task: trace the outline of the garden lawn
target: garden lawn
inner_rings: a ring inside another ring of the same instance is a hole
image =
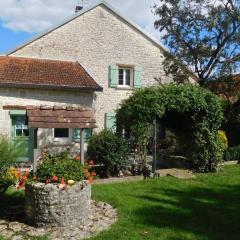
[[[104,201],[112,204],[118,209],[119,221],[112,227],[110,231],[103,233],[92,239],[97,240],[115,240],[119,239],[132,240],[148,239],[167,240],[233,240],[240,239],[240,165],[226,167],[221,172],[212,174],[200,174],[196,179],[190,180],[180,180],[169,177],[134,183],[103,185],[93,185],[93,198],[100,201]]]
[[[100,201],[104,201],[112,204],[118,209],[119,221],[109,230],[90,240],[115,240],[119,239],[124,240],[140,240],[145,239],[168,240],[233,240],[240,239],[240,165],[225,167],[221,172],[212,174],[199,174],[196,179],[190,180],[180,180],[169,177],[146,181],[104,185],[93,185],[93,198]]]

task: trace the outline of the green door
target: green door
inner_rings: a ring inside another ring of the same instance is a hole
[[[27,120],[26,115],[16,114],[18,115],[11,115],[12,123],[12,134],[11,138],[14,145],[15,145],[20,142],[23,146],[24,148],[24,152],[22,156],[18,159],[17,158],[17,162],[20,162],[27,163],[32,160],[33,152],[33,145],[34,133],[33,129],[29,129],[27,124]]]

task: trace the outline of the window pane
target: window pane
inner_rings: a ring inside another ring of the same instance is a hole
[[[131,74],[130,76],[131,73],[130,69],[126,69],[126,85],[130,86],[130,82]]]
[[[18,137],[22,136],[22,129],[16,129],[16,136]]]
[[[69,136],[69,129],[67,128],[55,128],[54,131],[54,138],[68,138]]]
[[[28,137],[29,135],[29,129],[24,129],[23,132],[23,136],[24,136]]]
[[[124,74],[124,70],[123,69],[119,69],[119,85],[123,85]]]

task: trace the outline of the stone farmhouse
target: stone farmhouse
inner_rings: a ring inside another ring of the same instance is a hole
[[[173,80],[165,74],[162,64],[166,49],[156,40],[127,18],[123,16],[111,6],[102,0],[86,8],[81,10],[65,21],[0,57],[0,133],[10,136],[13,141],[20,139],[26,143],[26,153],[22,160],[32,161],[34,157],[34,150],[47,147],[56,152],[71,147],[72,151],[78,152],[80,137],[83,146],[84,139],[90,136],[93,128],[97,132],[105,128],[110,129],[114,127],[115,111],[124,99],[128,98],[134,89],[157,84],[156,79],[161,79],[163,83],[168,83]],[[194,79],[193,73],[189,78]]]

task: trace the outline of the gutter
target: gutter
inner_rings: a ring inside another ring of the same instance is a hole
[[[57,90],[61,90],[78,91],[76,90],[83,92],[87,91],[88,92],[92,92],[96,91],[101,92],[103,91],[103,88],[101,86],[95,87],[89,87],[71,86],[64,85],[58,86],[54,85],[42,84],[32,84],[14,83],[0,83],[0,88],[13,88],[30,89],[44,89]]]

